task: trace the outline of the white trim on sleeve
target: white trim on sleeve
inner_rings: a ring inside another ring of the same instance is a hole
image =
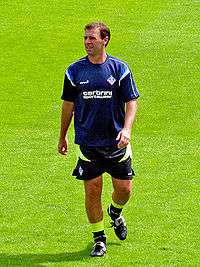
[[[76,86],[73,82],[68,71],[68,68],[66,71],[67,78],[68,78],[72,85],[73,86],[75,87]]]
[[[119,80],[119,87],[120,85],[121,80],[125,78],[130,72],[131,71],[127,68],[125,72],[121,77]]]

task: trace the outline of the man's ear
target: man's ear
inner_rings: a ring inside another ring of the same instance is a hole
[[[107,36],[103,39],[104,41],[104,45],[106,46],[108,42],[108,36]]]

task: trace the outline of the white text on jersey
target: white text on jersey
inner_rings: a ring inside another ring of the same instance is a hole
[[[88,84],[89,82],[89,80],[84,81],[80,82],[80,84]]]
[[[111,98],[112,98],[112,91],[102,91],[97,90],[93,91],[83,91],[83,99],[88,99],[99,98],[103,99],[108,98],[106,99]]]

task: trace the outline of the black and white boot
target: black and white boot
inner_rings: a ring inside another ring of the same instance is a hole
[[[123,216],[119,215],[121,214],[119,213],[114,212],[111,208],[111,206],[109,206],[107,212],[108,210],[108,213],[112,220],[111,223],[111,227],[114,227],[114,230],[117,237],[121,240],[125,240],[127,236],[128,228],[127,230],[126,222]]]

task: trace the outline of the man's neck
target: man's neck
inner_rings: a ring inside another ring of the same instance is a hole
[[[93,55],[88,55],[88,58],[91,63],[96,64],[101,64],[105,62],[107,58],[107,55],[105,51],[104,53],[103,53],[99,55],[91,56]]]

